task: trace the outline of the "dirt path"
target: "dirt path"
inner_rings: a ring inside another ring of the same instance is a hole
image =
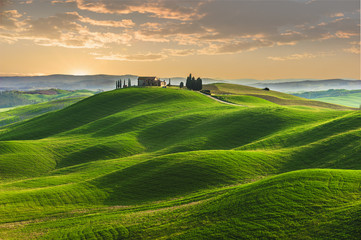
[[[248,106],[238,104],[232,103],[225,101],[221,100],[210,95],[199,92],[199,93],[208,97],[212,99],[221,103],[224,103],[230,105],[237,106],[246,107]]]

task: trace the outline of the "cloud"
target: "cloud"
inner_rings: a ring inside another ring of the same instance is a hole
[[[200,18],[178,22],[171,21],[153,22],[141,25],[136,32],[136,39],[144,41],[165,42],[175,42],[181,45],[206,45],[203,52],[207,52],[207,45],[211,54],[218,53],[228,53],[255,50],[259,48],[286,45],[295,45],[301,41],[322,41],[333,38],[355,38],[359,36],[359,13],[355,13],[354,9],[358,6],[357,0],[353,0],[341,3],[336,1],[266,1],[257,0],[239,1],[215,1],[204,2],[197,10]],[[179,4],[185,3],[180,0]]]
[[[113,43],[119,43],[128,45],[132,38],[129,34],[125,33],[98,32],[89,30],[89,28],[81,24],[84,23],[88,23],[97,26],[104,26],[128,28],[135,24],[131,21],[126,20],[120,21],[99,21],[84,17],[75,12],[60,13],[53,16],[35,19],[30,19],[20,20],[21,15],[15,10],[4,12],[6,19],[0,26],[2,29],[13,30],[1,34],[4,41],[11,42],[23,39],[34,41],[36,44],[44,46],[56,46],[72,48],[96,48],[105,47],[106,44]]]
[[[197,50],[193,49],[164,49],[163,51],[166,55],[173,56],[186,56],[193,55],[197,53]]]
[[[76,12],[69,12],[65,14],[73,15],[75,18],[77,20],[81,22],[90,24],[96,26],[103,26],[121,28],[129,28],[134,26],[135,24],[132,20],[128,19],[124,19],[120,21],[104,20],[98,20],[92,19],[88,17],[84,17],[80,15]]]
[[[280,57],[272,56],[268,57],[268,59],[275,61],[284,61],[295,60],[312,59],[318,57],[325,57],[332,56],[335,54],[332,52],[326,53],[322,52],[320,53],[304,53],[294,54],[287,56]]]
[[[129,14],[135,12],[145,14],[149,14],[153,17],[170,19],[187,20],[196,19],[202,17],[202,16],[198,14],[198,9],[203,3],[208,1],[188,1],[166,0],[155,0],[133,1],[127,1],[119,0],[121,1],[105,0],[54,0],[53,3],[67,3],[72,2],[76,3],[79,9],[98,13],[121,14]]]
[[[33,2],[33,0],[23,0],[25,1],[21,1],[20,4],[32,4]]]
[[[344,51],[349,53],[358,54],[359,56],[360,52],[360,47],[358,47],[352,46],[354,47],[346,48],[345,47]]]
[[[102,21],[96,20],[86,17],[81,17],[79,20],[82,22],[92,24],[90,25],[99,26],[104,26],[122,28],[126,28],[133,27],[135,24],[132,20],[128,19],[124,19],[121,21]]]
[[[316,55],[309,53],[304,53],[302,54],[294,54],[284,57],[273,57],[271,56],[267,58],[274,61],[281,61],[294,60],[298,60],[314,58],[316,57]]]
[[[207,0],[194,1],[178,0],[146,0],[142,1],[110,0],[53,0],[54,7],[70,11],[35,19],[25,16],[15,10],[10,10],[2,13],[3,20],[0,27],[4,31],[0,33],[3,41],[9,42],[24,39],[32,40],[36,43],[45,46],[57,46],[75,48],[108,48],[111,44],[138,45],[144,45],[154,43],[163,54],[175,56],[188,55],[187,51],[179,50],[169,51],[169,47],[196,49],[191,54],[229,54],[285,45],[294,46],[303,41],[324,42],[330,39],[338,39],[342,43],[353,41],[360,36],[359,23],[360,12],[354,10],[359,8],[359,2],[355,0],[342,1],[304,0],[270,1],[259,0],[235,1]],[[125,56],[108,54],[108,58],[129,59]],[[137,56],[141,60],[143,56]],[[150,54],[145,55],[150,58]],[[65,4],[61,6],[54,5]]]
[[[0,12],[0,20],[1,18],[0,25],[0,29],[13,30],[14,30],[21,26],[22,25],[20,21],[19,20],[20,17],[22,17],[22,13],[21,15],[17,10],[8,10],[6,11]]]
[[[142,54],[125,55],[115,54],[107,55],[103,55],[96,53],[91,54],[96,56],[95,59],[101,60],[120,61],[158,61],[163,59],[167,57],[166,56],[161,54],[152,54],[154,53]]]
[[[264,47],[269,47],[274,45],[274,43],[270,41],[264,40],[245,40],[243,41],[233,42],[229,42],[221,45],[216,48],[216,53],[233,53],[247,51],[251,51]]]
[[[359,40],[358,42],[356,41],[352,42],[350,42],[351,46],[351,47],[343,49],[346,52],[359,55],[360,53],[361,42]]]

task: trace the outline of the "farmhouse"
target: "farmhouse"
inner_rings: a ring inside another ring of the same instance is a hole
[[[156,77],[138,77],[138,86],[166,86],[166,82],[164,81],[162,81]]]

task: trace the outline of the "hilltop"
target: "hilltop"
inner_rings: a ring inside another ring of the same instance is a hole
[[[323,102],[311,100],[272,90],[267,91],[259,88],[252,87],[233,84],[226,84],[218,83],[216,84],[205,85],[204,88],[208,89],[219,98],[233,103],[237,103],[244,104],[248,106],[253,106],[268,105],[273,103],[278,105],[289,106],[294,106],[311,107],[312,109],[319,108],[323,108],[345,110],[349,110],[354,109],[346,106],[342,106],[335,104],[331,104]]]
[[[58,111],[50,112],[31,119],[0,128],[0,205],[0,237],[7,239],[146,239],[207,239],[244,238],[249,239],[272,238],[276,239],[335,238],[357,239],[360,233],[359,226],[361,165],[359,161],[361,130],[361,112],[331,104],[327,105],[281,93],[225,84],[206,85],[217,96],[225,97],[227,101],[237,102],[240,106],[226,105],[196,92],[172,88],[131,88],[119,89],[94,95]],[[283,104],[289,100],[293,104]]]

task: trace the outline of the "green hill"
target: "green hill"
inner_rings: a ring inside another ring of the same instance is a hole
[[[0,92],[0,108],[8,108],[17,106],[22,105],[26,105],[40,103],[49,101],[56,100],[71,98],[89,97],[95,94],[95,92],[87,90],[75,90],[75,91],[56,89],[49,89],[45,90],[23,91],[8,91]]]
[[[268,239],[358,239],[360,234],[359,226],[361,165],[359,161],[361,130],[361,113],[334,105],[324,105],[285,94],[240,86],[217,84],[210,85],[212,93],[217,93],[227,101],[234,101],[242,106],[228,105],[193,91],[177,89],[149,88],[136,88],[120,89],[95,95],[60,110],[47,113],[31,119],[11,124],[0,129],[0,228],[0,238],[7,239]],[[283,104],[265,99],[271,96],[286,101],[296,101],[296,104]]]
[[[85,98],[86,97],[76,97],[72,98],[67,98],[58,100],[54,100],[46,102],[28,105],[26,106],[21,106],[9,108],[4,108],[0,109],[0,127],[13,123],[21,121],[35,117],[45,113],[64,108],[73,104]]]
[[[327,101],[317,101],[303,98],[276,91],[267,91],[262,89],[234,84],[217,83],[217,84],[204,85],[204,88],[210,90],[212,94],[214,94],[219,97],[223,99],[232,103],[241,104],[245,104],[248,106],[253,106],[252,102],[265,100],[262,102],[267,105],[272,103],[280,105],[287,106],[310,107],[314,109],[321,108],[331,109],[346,110],[351,110],[351,107],[341,106],[341,103],[333,102],[327,103]]]
[[[361,104],[361,93],[352,93],[354,94],[349,94],[344,96],[332,97],[328,97],[318,98],[314,100],[330,103],[353,107],[355,108],[359,108]]]
[[[357,108],[359,108],[361,104],[361,90],[355,90],[335,89],[331,89],[327,91],[302,92],[304,93],[293,93],[293,95],[302,97],[312,99],[323,102],[342,105]]]

